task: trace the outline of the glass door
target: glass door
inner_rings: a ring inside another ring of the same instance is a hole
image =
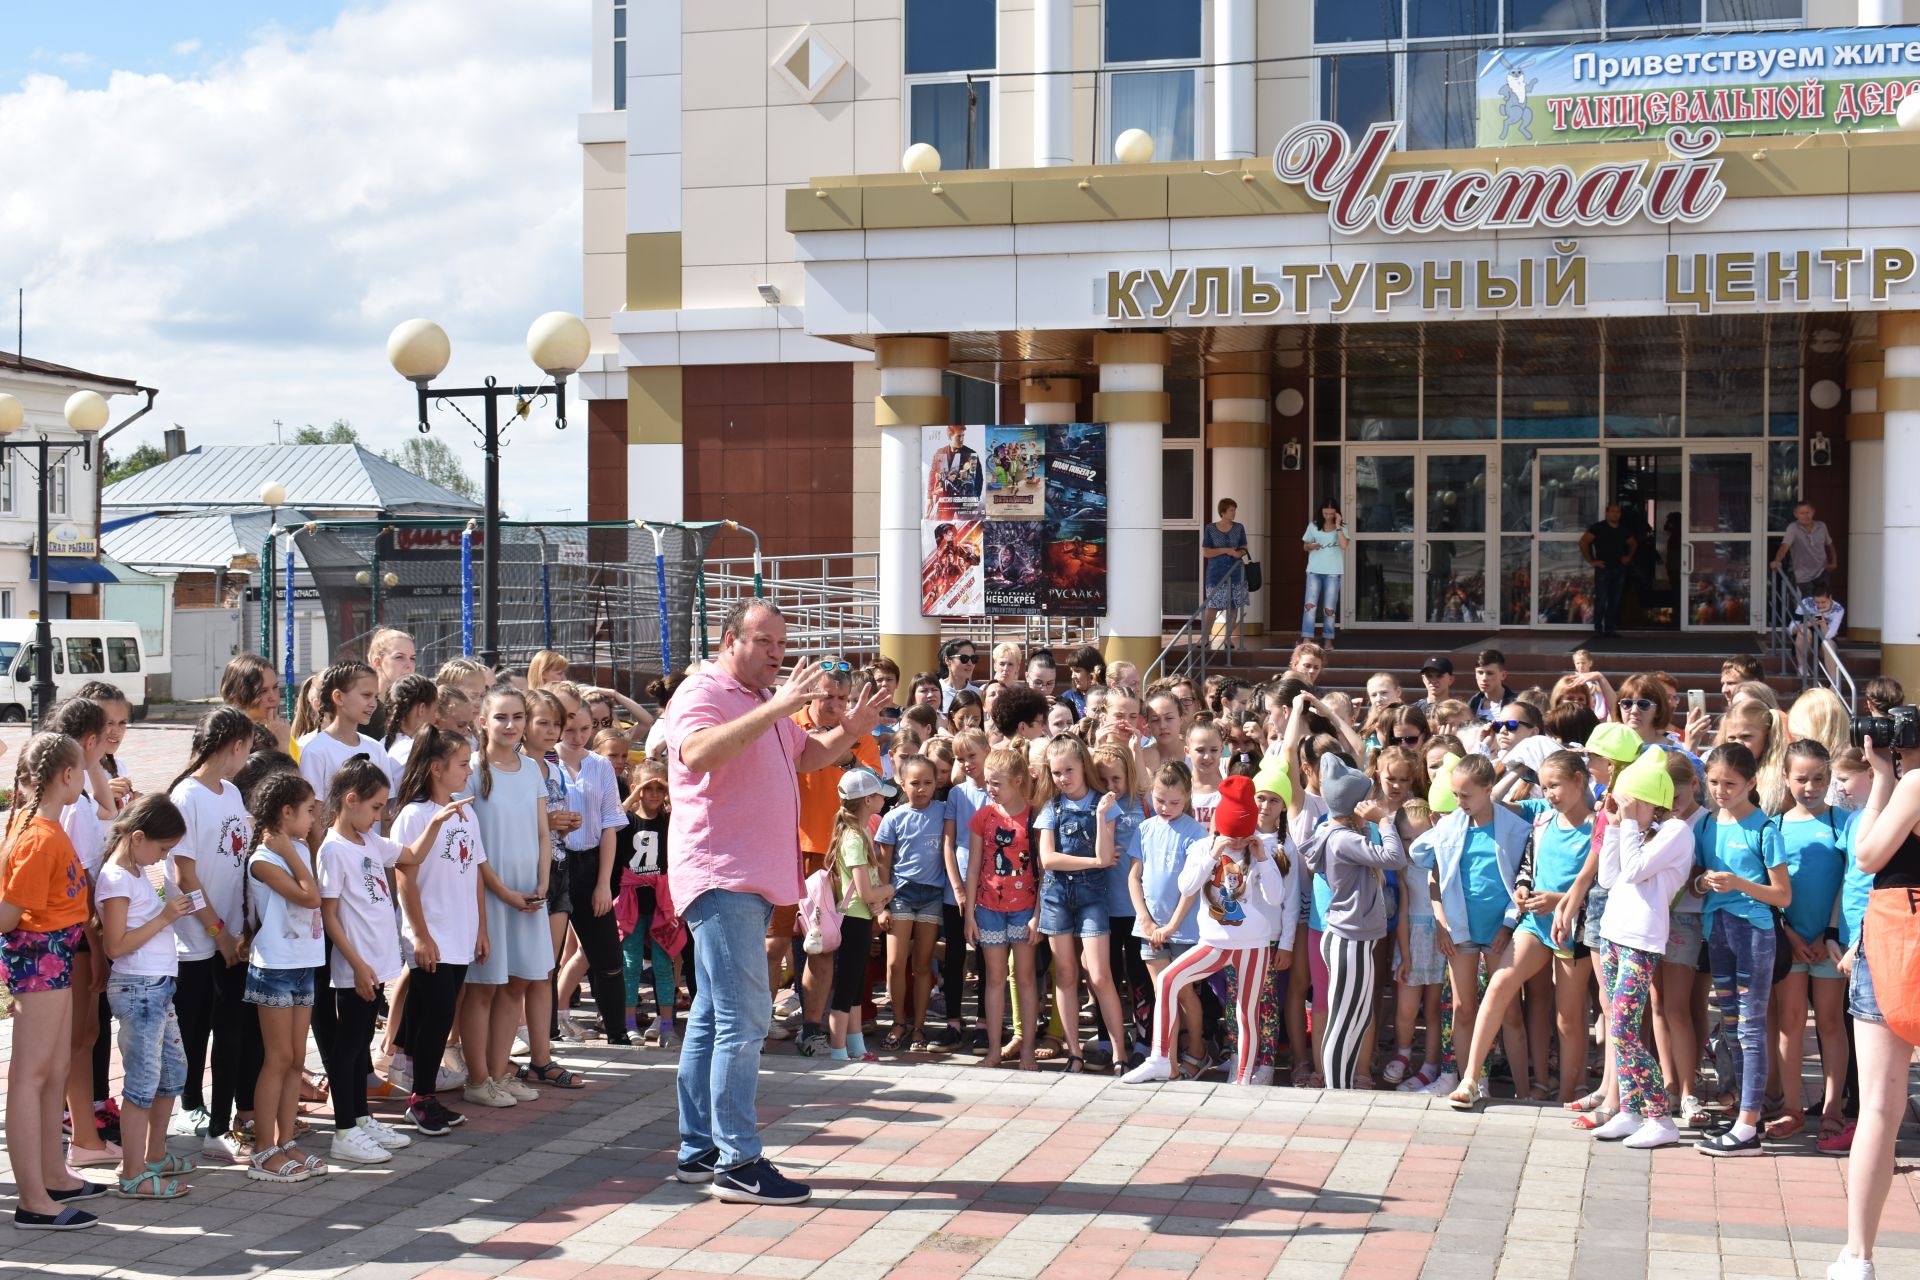
[[[1598,450],[1541,450],[1535,455],[1533,485],[1532,602],[1528,617],[1532,626],[1591,628],[1594,618],[1593,571],[1580,550],[1580,541],[1587,529],[1602,519],[1601,493],[1602,459]]]
[[[1489,496],[1499,490],[1493,450],[1489,447],[1465,448],[1431,448],[1422,455],[1421,492],[1425,499],[1420,528],[1421,551],[1419,616],[1428,627],[1487,626],[1495,616],[1489,592],[1491,556]]]
[[[1499,489],[1492,447],[1412,446],[1385,449],[1372,445],[1349,451],[1344,509],[1350,514],[1353,541],[1351,586],[1343,605],[1347,623],[1358,626],[1478,627],[1487,625],[1492,615],[1489,585],[1491,547],[1489,497]]]
[[[1720,444],[1687,448],[1683,513],[1675,513],[1655,535],[1663,544],[1674,543],[1685,574],[1686,607],[1683,628],[1693,631],[1753,631],[1757,618],[1765,618],[1765,582],[1762,574],[1765,494],[1762,445]]]
[[[1201,489],[1201,451],[1197,442],[1167,440],[1163,443],[1162,506],[1162,585],[1163,615],[1177,627],[1199,609],[1205,566],[1200,554],[1203,519]]]

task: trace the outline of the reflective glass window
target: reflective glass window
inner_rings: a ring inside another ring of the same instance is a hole
[[[906,75],[992,69],[996,66],[996,38],[997,8],[995,0],[907,0],[905,11],[905,71]]]

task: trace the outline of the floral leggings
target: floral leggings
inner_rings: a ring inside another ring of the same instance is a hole
[[[1279,948],[1270,946],[1266,949],[1264,981],[1255,1016],[1255,1068],[1271,1068],[1275,1066],[1281,1041],[1281,1012],[1290,972],[1280,967],[1275,961]],[[1226,990],[1222,1022],[1224,1031],[1237,1032],[1239,970],[1237,965],[1230,965],[1223,974]]]
[[[1645,1118],[1665,1118],[1669,1113],[1667,1093],[1657,1056],[1646,1041],[1652,985],[1664,955],[1604,941],[1598,952],[1601,965],[1601,981],[1611,1000],[1610,1027],[1620,1087],[1622,1109]]]

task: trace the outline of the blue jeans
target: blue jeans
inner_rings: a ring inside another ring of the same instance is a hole
[[[1742,1111],[1762,1111],[1765,1100],[1769,1066],[1767,1019],[1777,938],[1772,927],[1761,927],[1721,910],[1712,919],[1709,945],[1715,990],[1724,1024],[1737,1026],[1741,1052],[1738,1070]]]
[[[691,1160],[718,1148],[718,1168],[729,1169],[760,1158],[755,1101],[762,1044],[770,1027],[772,1010],[764,943],[774,907],[757,894],[713,888],[684,908],[684,919],[692,935],[698,989],[688,1015],[677,1079],[681,1161]]]
[[[1334,639],[1336,622],[1340,608],[1342,575],[1307,572],[1306,577],[1301,637],[1309,640],[1315,636],[1316,614],[1325,621],[1325,635],[1328,640]]]
[[[126,975],[115,973],[109,979],[106,994],[113,1015],[120,1025],[119,1042],[124,1066],[123,1097],[128,1105],[144,1109],[152,1107],[157,1097],[177,1098],[183,1091],[187,1074],[184,1047],[173,1004],[175,978],[162,976]]]

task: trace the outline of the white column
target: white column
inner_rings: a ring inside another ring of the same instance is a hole
[[[932,669],[939,645],[940,621],[922,616],[920,604],[920,479],[922,426],[947,422],[950,413],[941,387],[948,351],[945,337],[881,338],[877,344],[878,395],[876,401],[876,427],[880,434],[879,625],[881,652],[899,664],[905,681],[921,670]]]
[[[1095,358],[1100,368],[1100,392],[1095,399],[1095,418],[1108,424],[1109,517],[1108,522],[1108,609],[1103,631],[1107,661],[1128,660],[1144,668],[1158,654],[1162,641],[1162,437],[1168,409],[1163,380],[1171,343],[1164,333],[1096,333]]]
[[[1068,74],[1038,74],[1033,77],[1034,166],[1038,167],[1061,167],[1072,163],[1072,76]],[[1034,71],[1066,73],[1072,66],[1072,0],[1034,0]]]
[[[1910,480],[1920,474],[1920,312],[1882,313],[1879,332],[1884,352],[1884,369],[1877,400],[1884,424],[1884,474],[1895,479],[1883,485],[1884,547],[1882,566],[1882,670],[1909,688],[1920,688],[1920,592],[1913,588],[1913,566],[1920,563],[1920,490]]]
[[[1850,475],[1848,540],[1846,549],[1847,595],[1846,600],[1848,630],[1879,632],[1884,621],[1882,587],[1884,559],[1883,504],[1885,452],[1878,394],[1882,365],[1879,359],[1861,359],[1848,362],[1847,379],[1851,397],[1847,422],[1847,451],[1844,461]]]
[[[1271,377],[1266,353],[1229,353],[1210,356],[1206,369],[1207,424],[1204,443],[1213,500],[1204,516],[1215,518],[1219,500],[1232,499],[1238,506],[1237,518],[1246,528],[1251,559],[1266,565],[1271,541],[1271,519],[1269,498]],[[1264,632],[1268,597],[1263,594],[1252,598],[1243,627],[1250,636]]]
[[[1255,153],[1255,69],[1254,65],[1223,65],[1229,63],[1244,63],[1255,56],[1256,9],[1254,0],[1215,0],[1213,34],[1214,82],[1214,158],[1225,160],[1251,158]]]
[[[1030,425],[1060,425],[1077,421],[1081,382],[1078,376],[1036,376],[1023,381],[1021,391],[1025,424]]]
[[[1902,0],[1860,0],[1858,26],[1876,26],[1893,25],[1902,22]]]

